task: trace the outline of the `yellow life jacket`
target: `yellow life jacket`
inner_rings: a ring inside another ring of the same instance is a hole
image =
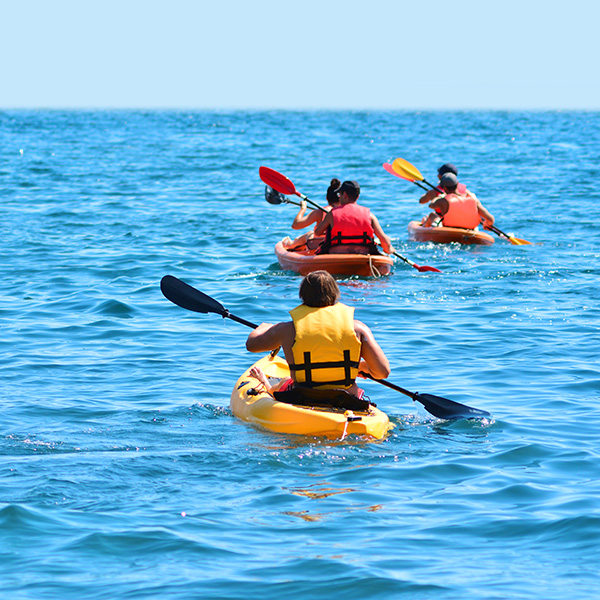
[[[361,344],[354,331],[354,309],[339,302],[332,306],[320,307],[310,307],[303,304],[290,311],[295,327],[295,340],[292,347],[294,363],[289,366],[296,382],[305,387],[318,387],[323,389],[350,388],[357,377],[360,358]]]

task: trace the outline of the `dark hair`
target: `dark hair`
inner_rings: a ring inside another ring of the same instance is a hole
[[[305,276],[301,283],[299,291],[299,296],[305,305],[311,307],[322,307],[334,305],[340,298],[340,290],[334,278],[326,271],[321,270],[312,272]]]
[[[326,196],[328,204],[332,206],[340,201],[336,191],[341,185],[340,179],[334,178],[331,181],[330,185],[327,190]]]

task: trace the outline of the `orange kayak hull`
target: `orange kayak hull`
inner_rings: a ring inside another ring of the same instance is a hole
[[[418,221],[411,221],[408,226],[409,239],[420,242],[454,243],[467,244],[490,245],[494,243],[494,238],[485,232],[467,229],[450,227],[422,227]]]
[[[302,275],[319,270],[324,270],[334,275],[376,277],[389,275],[392,269],[393,261],[389,256],[379,255],[347,254],[315,254],[316,250],[311,250],[304,248],[298,251],[289,251],[284,245],[282,240],[275,245],[275,253],[282,269],[293,271]]]

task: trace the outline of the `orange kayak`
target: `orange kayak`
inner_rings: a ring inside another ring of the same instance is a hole
[[[490,245],[494,243],[494,238],[488,234],[482,231],[467,229],[441,226],[431,227],[422,227],[418,221],[411,221],[408,226],[409,239],[416,241],[424,242],[450,243],[455,242],[463,244],[469,244]]]
[[[275,247],[275,253],[281,267],[286,270],[290,270],[304,275],[317,270],[325,270],[333,275],[377,277],[390,274],[394,260],[388,256],[384,255],[342,254],[316,254],[316,250],[307,249],[305,245],[298,249],[288,250],[281,240]]]

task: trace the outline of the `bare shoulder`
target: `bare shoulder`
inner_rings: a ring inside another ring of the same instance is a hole
[[[369,327],[360,321],[355,319],[354,322],[354,331],[358,338],[361,342],[373,337],[373,335]]]

